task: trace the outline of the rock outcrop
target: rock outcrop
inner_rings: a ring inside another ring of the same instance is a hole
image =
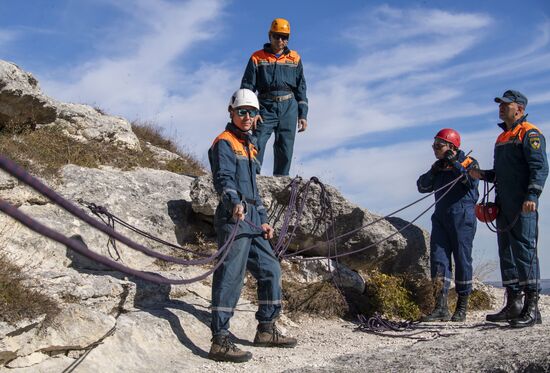
[[[363,269],[375,268],[390,274],[408,273],[423,276],[429,276],[429,241],[428,234],[413,224],[398,233],[397,231],[405,227],[408,223],[398,218],[390,218],[384,219],[346,200],[337,189],[327,185],[327,190],[330,195],[331,208],[334,219],[334,226],[327,218],[319,224],[319,219],[323,214],[324,208],[319,201],[320,187],[312,183],[301,219],[297,224],[292,250],[300,250],[314,246],[316,247],[302,254],[306,256],[325,256],[329,254],[326,242],[328,233],[338,236],[357,229],[357,232],[337,240],[337,252],[343,254],[355,251],[360,251],[350,256],[343,256],[341,260],[352,268]],[[262,199],[272,218],[270,222],[277,231],[282,227],[283,219],[279,213],[288,203],[291,178],[287,177],[260,177],[258,179],[258,186]],[[191,191],[191,195],[193,210],[207,221],[212,221],[218,198],[212,184],[211,175],[206,175],[194,180]],[[380,220],[371,225],[375,220]],[[371,246],[365,250],[361,249]]]
[[[131,149],[140,150],[140,145],[138,139],[132,131],[130,123],[125,119],[118,117],[103,114],[102,112],[87,105],[65,103],[59,102],[43,94],[37,81],[32,74],[23,71],[15,64],[0,60],[0,128],[5,126],[18,127],[29,127],[34,128],[40,125],[51,125],[61,127],[66,134],[79,141],[86,142],[91,140],[123,146]]]

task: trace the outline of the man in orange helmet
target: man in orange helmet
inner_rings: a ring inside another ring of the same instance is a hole
[[[478,167],[477,161],[466,155],[459,149],[461,140],[458,132],[453,129],[446,128],[439,131],[434,138],[432,147],[437,160],[428,172],[420,176],[417,182],[418,192],[429,193],[441,188],[461,176],[463,177],[456,184],[435,193],[436,204],[432,219],[432,229],[430,243],[430,260],[431,274],[434,284],[436,299],[436,306],[431,314],[424,317],[421,321],[465,321],[469,296],[472,291],[472,251],[473,241],[476,230],[476,219],[474,209],[479,196],[478,189],[478,181],[469,176],[467,170]],[[452,264],[451,257],[454,257],[455,267],[455,287],[458,295],[458,299],[455,311],[451,318],[449,311],[447,301],[452,271]]]
[[[306,85],[301,58],[297,52],[288,48],[288,43],[290,35],[290,24],[286,19],[276,18],[272,23],[268,33],[269,43],[265,44],[264,48],[253,53],[248,63],[241,82],[241,87],[257,92],[261,108],[260,115],[255,121],[256,127],[254,134],[259,149],[258,160],[262,164],[265,151],[265,147],[272,133],[275,132],[273,176],[285,176],[289,174],[292,158],[296,129],[298,125],[298,132],[304,132],[307,127],[308,100],[306,94]]]
[[[537,253],[538,227],[538,216],[537,209],[539,197],[542,192],[549,170],[544,137],[540,130],[526,120],[525,109],[529,100],[521,92],[514,90],[506,90],[502,97],[497,97],[493,100],[499,104],[499,117],[503,122],[498,124],[502,130],[495,143],[493,169],[471,171],[471,175],[496,184],[496,201],[499,207],[497,218],[497,235],[502,283],[506,290],[506,305],[498,313],[486,315],[486,320],[493,322],[509,322],[512,327],[525,327],[541,323],[541,316],[538,307],[538,300],[540,289],[539,281],[540,277]],[[522,292],[526,294],[522,306]]]

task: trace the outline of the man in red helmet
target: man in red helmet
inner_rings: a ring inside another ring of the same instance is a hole
[[[472,290],[472,247],[476,228],[475,205],[479,197],[477,180],[472,178],[468,174],[469,169],[478,167],[477,160],[467,156],[460,149],[460,134],[453,129],[446,128],[439,131],[434,138],[432,147],[437,160],[428,172],[420,176],[417,182],[417,186],[420,193],[429,193],[451,183],[459,177],[463,177],[450,188],[445,188],[435,193],[436,204],[432,219],[432,229],[430,243],[430,264],[436,299],[436,305],[432,313],[424,317],[421,321],[465,321],[469,296]],[[458,294],[457,306],[451,318],[449,311],[447,301],[452,272],[451,255],[455,259],[455,287]]]
[[[486,320],[493,322],[509,322],[512,327],[525,327],[541,323],[541,316],[537,306],[540,289],[539,281],[540,277],[537,253],[538,227],[537,204],[549,172],[544,136],[538,128],[526,120],[525,110],[528,100],[523,94],[515,90],[507,90],[502,97],[497,97],[493,100],[499,104],[499,117],[503,122],[498,125],[503,130],[497,138],[494,150],[494,162],[492,170],[480,170],[470,171],[473,177],[496,183],[496,201],[499,207],[499,211],[496,222],[499,229],[497,235],[502,283],[506,290],[506,305],[500,312],[486,316]],[[522,292],[525,292],[525,300],[522,306]]]
[[[269,41],[262,49],[254,52],[250,58],[242,79],[241,87],[257,92],[261,108],[260,115],[255,121],[256,128],[254,134],[259,151],[258,156],[259,163],[263,163],[265,147],[272,133],[275,132],[274,148],[274,161],[273,176],[285,176],[289,174],[292,159],[296,130],[298,126],[298,132],[306,131],[307,125],[308,101],[306,93],[306,84],[301,57],[297,52],[288,48],[290,33],[290,23],[284,18],[275,18],[272,23],[268,33]]]

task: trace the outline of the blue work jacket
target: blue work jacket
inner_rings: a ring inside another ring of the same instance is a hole
[[[267,222],[267,214],[258,192],[256,181],[256,175],[259,165],[256,159],[257,150],[251,141],[249,133],[241,131],[233,123],[228,123],[224,132],[217,136],[208,152],[209,160],[213,176],[214,186],[220,198],[216,219],[221,223],[230,222],[234,206],[241,203],[246,207],[247,213],[254,214],[256,210],[259,216],[259,221],[252,217],[252,222],[256,224],[263,224]]]
[[[465,155],[463,151],[459,149],[456,159],[453,164],[441,167],[433,167],[427,172],[419,177],[417,181],[417,188],[420,193],[430,193],[438,189],[451,182],[462,174],[463,178],[456,183],[449,191],[445,188],[435,193],[435,198],[437,202],[435,208],[436,213],[450,208],[467,205],[473,206],[477,201],[479,197],[478,187],[479,181],[470,177],[467,171],[472,168],[478,168],[478,162],[473,158]]]
[[[241,84],[241,88],[246,88],[259,93],[260,104],[265,94],[279,96],[292,93],[298,104],[298,119],[307,119],[308,107],[308,101],[306,93],[306,85],[301,58],[298,53],[285,47],[282,54],[277,57],[271,50],[271,45],[267,43],[264,48],[253,53],[248,63],[243,76]]]
[[[526,115],[513,124],[508,130],[505,123],[498,123],[503,130],[495,142],[493,170],[485,171],[485,179],[496,184],[497,203],[507,211],[520,211],[523,201],[531,201],[538,202],[538,198],[542,192],[549,170],[544,136],[536,126],[526,121]]]

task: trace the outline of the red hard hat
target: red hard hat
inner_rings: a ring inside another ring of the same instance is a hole
[[[443,140],[452,144],[457,148],[459,148],[461,143],[460,135],[459,134],[456,130],[449,128],[444,128],[439,131],[434,138],[438,138]]]
[[[482,222],[491,222],[495,220],[498,214],[498,206],[491,202],[486,203],[482,203],[476,204],[475,209],[475,213],[478,220]]]

